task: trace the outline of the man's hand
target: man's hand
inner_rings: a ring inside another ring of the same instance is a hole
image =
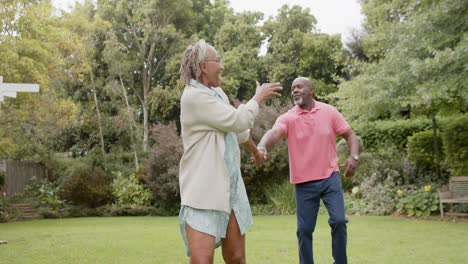
[[[352,157],[348,157],[348,158],[344,164],[346,168],[344,173],[344,177],[352,177],[354,175],[357,165],[357,161]]]
[[[350,156],[349,156],[344,165],[346,167],[344,175],[344,177],[351,177],[354,175],[357,165],[357,159],[360,157],[353,158],[353,154],[354,156],[358,155],[359,151],[359,142],[357,137],[351,128],[349,130],[345,132],[342,136],[346,141],[348,145],[349,151]]]

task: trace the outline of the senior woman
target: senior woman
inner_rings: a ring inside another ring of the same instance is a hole
[[[226,263],[245,263],[245,234],[248,227],[252,225],[252,215],[240,169],[240,157],[239,142],[244,146],[260,161],[261,156],[251,138],[249,132],[263,102],[270,97],[279,95],[278,91],[282,89],[278,83],[257,85],[256,93],[250,101],[235,108],[229,104],[228,98],[220,87],[223,68],[220,58],[216,49],[201,39],[185,50],[180,69],[181,79],[186,85],[181,98],[181,132],[184,150],[180,163],[179,178],[181,201],[179,220],[180,228],[191,263],[213,263],[215,248],[222,245],[222,254]]]

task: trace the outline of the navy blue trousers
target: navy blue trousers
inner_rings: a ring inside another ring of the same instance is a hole
[[[329,214],[329,218],[328,222],[331,228],[332,244],[332,254],[336,264],[347,264],[347,255],[346,251],[347,239],[347,232],[346,225],[348,221],[345,216],[344,201],[343,192],[339,172],[334,172],[329,178],[297,184],[295,186],[295,194],[297,210],[297,234],[299,250],[299,258],[301,264],[313,264],[313,233],[315,229],[317,217],[320,205],[321,198]]]

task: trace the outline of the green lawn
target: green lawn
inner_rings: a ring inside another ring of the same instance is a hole
[[[180,236],[176,217],[117,217],[115,218],[80,218],[7,223],[0,224],[0,240],[8,240],[8,244],[0,246],[0,263],[188,263]],[[412,263],[429,264],[427,263],[468,263],[468,224],[407,219],[392,217],[351,216],[348,228],[348,237],[349,263]],[[247,263],[298,263],[295,233],[296,220],[294,216],[255,216],[254,225],[247,233]],[[314,242],[316,264],[332,264],[330,244],[330,232],[325,215],[320,214]],[[220,250],[217,250],[215,263],[223,263]]]

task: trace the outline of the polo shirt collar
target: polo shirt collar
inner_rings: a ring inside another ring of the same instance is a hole
[[[320,103],[314,100],[314,107],[309,111],[303,109],[296,105],[294,109],[295,109],[296,114],[300,115],[301,114],[306,114],[313,113],[321,109],[321,107]]]

